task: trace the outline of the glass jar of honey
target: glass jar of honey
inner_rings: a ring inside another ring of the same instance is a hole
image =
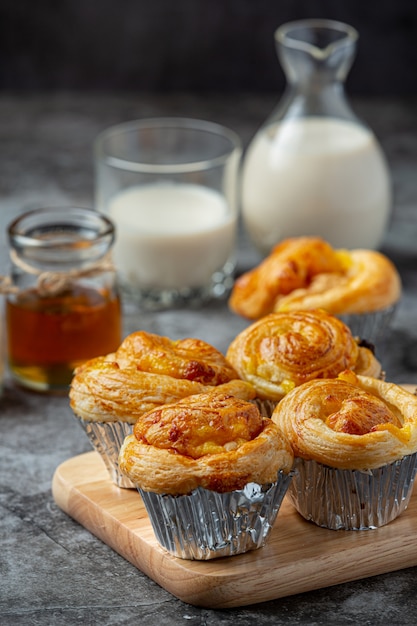
[[[114,224],[102,214],[90,209],[70,207],[66,208],[39,208],[23,214],[10,224],[8,231],[11,263],[10,286],[6,297],[5,316],[7,336],[7,354],[9,372],[13,380],[25,387],[44,392],[68,390],[75,368],[90,358],[114,352],[120,344],[122,332],[121,304],[117,289],[116,278],[110,255],[115,236]]]

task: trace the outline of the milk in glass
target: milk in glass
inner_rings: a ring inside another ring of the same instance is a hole
[[[131,284],[141,288],[178,289],[206,285],[210,283],[213,273],[222,268],[229,259],[234,249],[236,217],[230,209],[223,195],[212,189],[195,184],[177,183],[155,183],[130,187],[118,193],[109,200],[108,213],[117,225],[117,236],[114,252],[115,263],[122,276]]]

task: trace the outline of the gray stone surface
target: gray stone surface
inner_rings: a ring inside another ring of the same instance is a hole
[[[71,414],[67,397],[44,396],[15,389],[7,379],[0,405],[0,621],[2,625],[142,624],[232,624],[239,626],[258,624],[339,625],[376,624],[410,625],[415,623],[417,567],[411,568],[266,603],[229,610],[212,610],[192,607],[173,597],[58,509],[51,495],[51,480],[56,467],[66,459],[91,449],[89,442]],[[92,142],[98,131],[111,123],[143,116],[177,114],[214,119],[233,127],[246,143],[275,103],[273,98],[240,95],[226,98],[177,95],[153,97],[142,94],[123,96],[105,96],[57,94],[20,98],[12,95],[0,97],[0,213],[1,237],[10,218],[31,206],[50,204],[92,204],[93,192]],[[355,108],[371,124],[385,148],[393,174],[396,198],[393,226],[384,248],[398,264],[404,283],[404,294],[391,331],[380,346],[387,377],[396,382],[417,383],[417,239],[411,235],[417,228],[417,113],[416,101],[356,101]],[[141,328],[176,338],[195,335],[223,350],[246,323],[229,312],[224,301],[208,305],[203,311],[168,311],[155,314],[137,312],[132,306],[125,305],[125,333]],[[258,259],[242,233],[239,250],[239,270],[250,266]],[[4,238],[0,247],[1,273],[8,271]]]

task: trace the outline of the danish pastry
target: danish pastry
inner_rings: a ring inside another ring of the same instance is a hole
[[[143,331],[137,331],[127,336],[116,352],[116,360],[122,367],[132,365],[140,371],[170,376],[174,378],[197,382],[208,385],[218,385],[237,378],[236,372],[219,351],[209,344],[199,339],[191,338],[176,340]]]
[[[126,438],[120,452],[120,468],[131,480],[143,490],[174,495],[187,494],[199,487],[222,493],[243,488],[247,483],[254,482],[261,484],[276,481],[279,469],[289,473],[293,463],[293,456],[290,447],[276,426],[269,418],[262,417],[254,404],[226,394],[209,392],[188,397],[178,402],[162,406],[139,417],[135,424],[132,435]]]
[[[249,384],[239,380],[239,376],[221,353],[207,343],[197,339],[185,339],[176,341],[143,331],[139,331],[127,336],[115,354],[95,358],[82,365],[75,371],[70,390],[70,405],[75,414],[84,420],[93,421],[126,421],[133,424],[139,415],[163,404],[175,401],[190,395],[207,391],[215,387],[247,399],[254,397],[255,393]]]
[[[284,496],[293,477],[293,454],[290,446],[271,419],[262,417],[254,404],[229,395],[213,391],[188,397],[173,404],[163,406],[139,417],[134,427],[134,433],[126,438],[121,448],[119,460],[121,469],[140,493],[159,544],[176,556],[182,558],[204,560],[238,554],[262,547],[270,534]]]
[[[333,467],[344,469],[369,470],[391,463],[417,451],[417,397],[397,385],[370,377],[361,376],[348,371],[333,379],[309,381],[286,396],[277,406],[272,415],[272,419],[280,428],[291,443],[295,456],[311,460]]]
[[[307,381],[318,378],[334,378],[343,370],[350,369],[360,374],[375,377],[381,376],[381,365],[370,348],[362,345],[352,335],[350,330],[342,321],[323,310],[314,310],[285,313],[273,313],[253,323],[245,329],[232,341],[227,350],[226,357],[242,379],[250,383],[256,390],[258,399],[280,401],[289,391]]]
[[[238,375],[222,354],[212,346],[200,340],[189,338],[176,341],[139,330],[126,337],[115,353],[92,359],[77,368],[72,379],[69,395],[72,410],[94,447],[102,457],[112,479],[119,487],[132,488],[133,484],[122,474],[118,465],[119,450],[126,436],[132,433],[132,426],[140,415],[152,409],[188,396],[216,389],[246,399],[254,398],[256,394],[250,384],[239,379]]]
[[[276,245],[270,254],[259,265],[241,276],[236,280],[229,299],[229,305],[232,311],[249,319],[256,320],[272,312],[322,308],[335,315],[368,313],[381,310],[394,304],[399,300],[401,293],[401,282],[400,277],[393,263],[381,252],[370,250],[335,250],[323,239],[312,237],[289,238]]]
[[[289,499],[304,518],[320,526],[335,530],[356,530],[375,529],[392,521],[404,511],[409,502],[417,469],[417,397],[394,384],[368,377],[357,376],[351,371],[344,371],[335,379],[310,381],[293,390],[275,408],[271,418],[288,438],[294,451],[296,473],[288,491]]]

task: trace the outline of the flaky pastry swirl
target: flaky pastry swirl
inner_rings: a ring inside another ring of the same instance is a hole
[[[400,277],[393,263],[384,255],[377,251],[361,249],[354,250],[334,249],[324,240],[314,237],[288,238],[275,246],[271,253],[255,268],[245,273],[236,280],[229,299],[229,305],[232,311],[246,318],[256,320],[274,311],[287,311],[322,308],[333,314],[355,314],[375,312],[395,304],[401,296],[401,282]]]
[[[290,392],[275,408],[271,418],[279,427],[290,442],[296,457],[315,461],[331,467],[342,469],[367,470],[374,469],[398,460],[417,451],[417,397],[397,385],[369,377],[357,376],[348,370],[335,379],[315,380],[304,384]]]
[[[256,390],[259,398],[278,401],[293,388],[311,379],[336,377],[342,370],[351,369],[360,374],[377,377],[381,375],[381,365],[369,348],[359,345],[349,329],[342,321],[322,310],[273,313],[253,323],[241,332],[229,345],[226,356],[241,378],[252,384]]]
[[[122,471],[139,487],[145,491],[174,495],[187,494],[199,487],[222,493],[240,489],[250,482],[261,484],[276,482],[280,470],[289,474],[293,464],[293,455],[290,446],[277,427],[269,418],[262,417],[254,404],[229,395],[210,392],[188,397],[176,403],[163,406],[139,417],[132,434],[126,438],[120,451],[119,464]]]
[[[188,338],[177,340],[144,331],[137,331],[127,336],[121,344],[116,353],[116,360],[121,367],[133,365],[139,370],[151,373],[167,375],[179,379],[193,381],[209,385],[219,385],[238,377],[232,367],[218,350],[202,340],[194,338]]]
[[[71,383],[70,394],[70,405],[76,415],[87,421],[123,421],[133,424],[139,415],[161,405],[179,400],[190,395],[216,389],[247,399],[253,398],[256,394],[250,384],[241,380],[234,369],[220,352],[210,345],[198,339],[189,338],[176,341],[143,331],[139,331],[128,336],[115,353],[93,359],[77,368]]]

